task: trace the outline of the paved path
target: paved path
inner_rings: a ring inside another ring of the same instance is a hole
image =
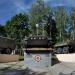
[[[12,63],[3,63],[2,64],[0,63],[0,75],[75,75],[75,62],[74,62],[75,60],[74,58],[75,58],[75,54],[70,54],[70,55],[69,54],[68,55],[63,55],[63,57],[62,57],[62,55],[59,55],[58,59],[60,60],[61,63],[59,63],[53,66],[48,68],[48,70],[46,70],[45,72],[43,68],[40,68],[40,69],[36,70],[36,68],[33,69],[26,68],[26,66],[24,65],[24,62],[12,62]],[[63,58],[63,60],[59,58]],[[58,56],[58,55],[57,56]],[[69,58],[70,58],[70,59]],[[64,60],[64,61],[63,61]]]
[[[74,61],[75,57],[75,53],[71,54],[56,54],[57,57],[59,61],[64,62],[70,62],[75,63],[75,59]]]
[[[1,63],[0,66],[0,75],[52,75],[47,71],[46,71],[39,69],[36,71],[37,70],[32,70],[28,68],[26,68],[26,67],[23,63],[25,62],[15,62],[11,63]]]
[[[75,75],[75,54],[58,54],[56,55],[58,59],[60,62],[61,63],[57,64],[50,68],[50,70],[53,74],[54,75]]]

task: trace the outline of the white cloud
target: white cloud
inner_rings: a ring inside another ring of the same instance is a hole
[[[44,2],[49,2],[51,0],[44,0]]]
[[[14,2],[14,6],[16,10],[16,12],[26,12],[30,9],[31,5],[31,4],[35,2],[35,0],[33,1],[31,0],[31,3],[27,4],[26,3],[24,0],[11,0],[12,2],[13,4]],[[68,0],[44,0],[44,1],[46,4],[54,7],[59,6],[74,6],[75,1],[73,0],[74,1]]]
[[[75,0],[44,0],[44,2],[52,5],[53,6],[75,6]]]
[[[52,7],[62,6],[66,6],[66,4],[60,3],[59,4],[55,3],[50,5],[54,6]]]
[[[23,2],[25,1],[20,0],[16,0],[12,2],[14,3],[16,10],[16,12],[22,12],[26,11],[31,7]]]
[[[67,0],[67,4],[71,6],[75,6],[75,0]]]

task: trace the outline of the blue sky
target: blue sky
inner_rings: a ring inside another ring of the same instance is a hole
[[[28,12],[28,11],[31,7],[31,5],[37,0],[0,0],[0,24],[5,24],[5,22],[11,18],[13,16],[18,13],[23,12]],[[75,7],[75,0],[45,0],[43,1],[47,4],[45,5],[49,5],[53,7],[60,6],[71,7]]]

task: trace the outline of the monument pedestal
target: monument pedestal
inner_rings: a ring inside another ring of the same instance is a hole
[[[28,54],[24,53],[24,62],[27,67],[33,69],[31,68],[39,69],[43,69],[41,70],[45,69],[48,70],[48,69],[51,65],[51,53],[43,54],[37,54],[39,53],[33,54]]]

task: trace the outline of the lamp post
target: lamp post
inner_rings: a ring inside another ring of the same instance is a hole
[[[37,37],[38,35],[38,29],[39,25],[37,23],[36,25],[36,29],[37,27],[36,33],[37,31]]]

